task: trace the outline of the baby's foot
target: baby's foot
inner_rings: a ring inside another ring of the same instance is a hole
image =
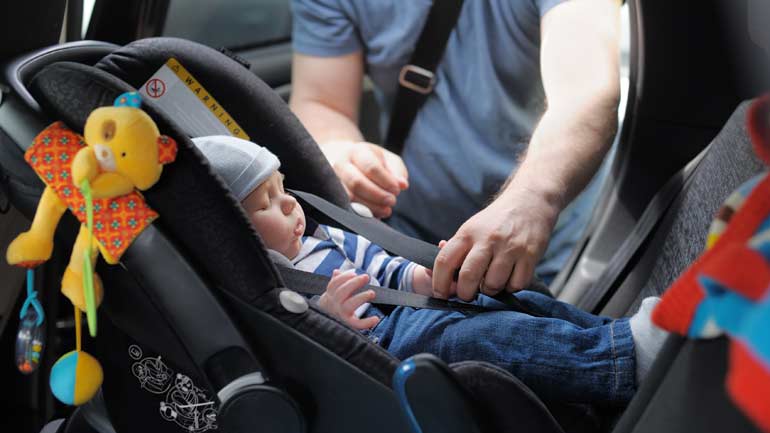
[[[662,329],[653,324],[651,320],[651,314],[660,299],[659,297],[648,297],[643,300],[638,312],[631,317],[630,322],[630,326],[635,347],[636,373],[637,383],[640,383],[646,375],[662,346],[668,333]]]

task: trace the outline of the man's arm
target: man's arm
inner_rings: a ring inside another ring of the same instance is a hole
[[[362,141],[363,137],[357,125],[357,121],[363,78],[363,54],[359,51],[342,57],[316,57],[294,53],[292,69],[292,92],[289,104],[291,108],[317,142],[322,143],[330,141]]]
[[[321,147],[353,200],[364,204],[371,209],[375,216],[382,217],[389,216],[399,192],[408,186],[406,169],[401,158],[373,144],[364,142],[357,123],[363,76],[363,54],[360,51],[339,57],[319,57],[295,54],[293,59],[291,108]]]
[[[452,296],[451,283],[455,269],[460,269],[456,294],[463,299],[472,299],[479,288],[489,295],[505,289],[515,291],[524,288],[531,279],[536,265],[544,253],[559,213],[586,185],[596,171],[612,142],[617,126],[617,107],[619,99],[619,0],[571,0],[556,6],[542,18],[541,71],[548,106],[534,133],[527,153],[520,166],[490,205],[467,221],[441,251],[437,258],[434,269],[434,294],[439,297]]]

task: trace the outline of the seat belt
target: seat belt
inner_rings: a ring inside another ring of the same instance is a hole
[[[358,293],[373,289],[376,296],[372,303],[380,305],[403,306],[424,309],[431,309],[455,311],[466,313],[477,313],[495,310],[483,306],[439,299],[418,294],[370,285],[367,285],[353,293]],[[278,265],[277,267],[288,288],[307,295],[320,295],[324,293],[330,278],[325,276],[299,270]]]
[[[400,71],[398,79],[399,84],[391,111],[389,126],[385,142],[386,148],[399,155],[402,151],[404,143],[419,110],[433,90],[436,82],[435,72],[442,58],[450,35],[458,20],[463,4],[463,0],[434,0],[408,64],[403,67]]]
[[[366,218],[345,210],[313,194],[301,191],[286,189],[290,193],[295,195],[302,203],[303,207],[315,209],[329,219],[342,226],[347,231],[361,235],[391,254],[403,257],[427,268],[432,269],[437,254],[439,250],[437,246],[428,243],[405,235],[393,229],[375,218]],[[511,310],[522,312],[537,317],[542,316],[530,310],[514,295],[505,291],[501,291],[493,298],[503,303]],[[539,281],[535,281],[524,290],[534,291],[552,297],[546,285]],[[440,307],[441,303],[422,303],[419,308],[458,310],[454,307],[446,308]],[[400,296],[413,294],[406,292],[383,288],[379,289],[394,292],[388,294],[388,299],[395,299]],[[328,277],[320,276],[324,281],[322,293],[329,281]],[[496,310],[478,306],[485,311]],[[297,291],[304,291],[295,289],[301,285],[291,287]],[[403,303],[387,305],[408,305]],[[374,303],[379,303],[379,299],[375,299]],[[424,297],[428,299],[435,299],[428,297]],[[403,302],[407,302],[405,297]]]
[[[418,264],[431,269],[439,250],[437,246],[418,239],[412,238],[397,231],[376,218],[367,218],[345,210],[313,194],[301,191],[286,189],[301,200],[303,205],[309,206],[340,225],[346,230],[363,236],[375,244],[392,254],[404,257]]]
[[[608,296],[615,291],[620,283],[621,276],[628,272],[628,266],[637,255],[640,249],[649,239],[666,213],[671,207],[676,197],[690,185],[694,179],[693,175],[712,146],[710,144],[670,179],[666,183],[651,200],[630,235],[626,238],[608,264],[601,276],[596,283],[575,305],[587,311],[594,311],[600,306],[606,303]]]

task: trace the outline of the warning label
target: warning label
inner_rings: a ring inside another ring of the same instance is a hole
[[[139,90],[143,97],[154,101],[192,137],[211,135],[230,135],[248,140],[249,136],[244,132],[240,126],[206,89],[174,58],[170,58]]]

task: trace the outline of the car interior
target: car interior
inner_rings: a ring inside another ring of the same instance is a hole
[[[75,345],[73,312],[57,288],[79,225],[68,213],[58,227],[53,257],[36,271],[35,285],[47,315],[47,345],[37,372],[23,376],[15,367],[13,353],[26,276],[23,270],[0,263],[0,383],[7,392],[0,398],[0,431],[77,433],[206,431],[247,432],[351,432],[363,429],[386,432],[674,432],[761,431],[731,402],[722,385],[729,355],[727,338],[699,341],[670,336],[647,377],[628,407],[574,405],[545,401],[510,373],[482,361],[447,364],[428,353],[401,361],[314,307],[297,312],[286,307],[286,293],[313,282],[294,278],[273,261],[237,204],[198,152],[180,122],[151,103],[142,107],[179,146],[177,159],[144,198],[161,215],[129,247],[118,266],[96,265],[108,293],[99,311],[99,334],[83,343],[103,364],[105,381],[97,397],[80,407],[63,406],[50,394],[47,375],[57,358]],[[36,135],[58,119],[80,133],[89,113],[125,92],[140,88],[171,56],[181,62],[237,120],[253,141],[269,147],[281,159],[288,189],[296,190],[314,219],[394,242],[388,250],[430,265],[437,248],[385,231],[382,225],[352,214],[348,197],[317,145],[285,105],[291,92],[291,12],[288,0],[210,2],[173,0],[29,0],[0,4],[0,203],[0,244],[4,249],[29,223],[45,186],[23,158]],[[753,152],[745,124],[748,106],[768,88],[767,56],[751,33],[751,0],[706,0],[699,2],[628,1],[628,94],[609,175],[582,241],[547,291],[555,298],[612,318],[630,315],[647,295],[660,295],[702,253],[711,219],[730,192],[766,168]],[[360,125],[366,137],[377,142],[379,113],[370,83],[364,83]]]

